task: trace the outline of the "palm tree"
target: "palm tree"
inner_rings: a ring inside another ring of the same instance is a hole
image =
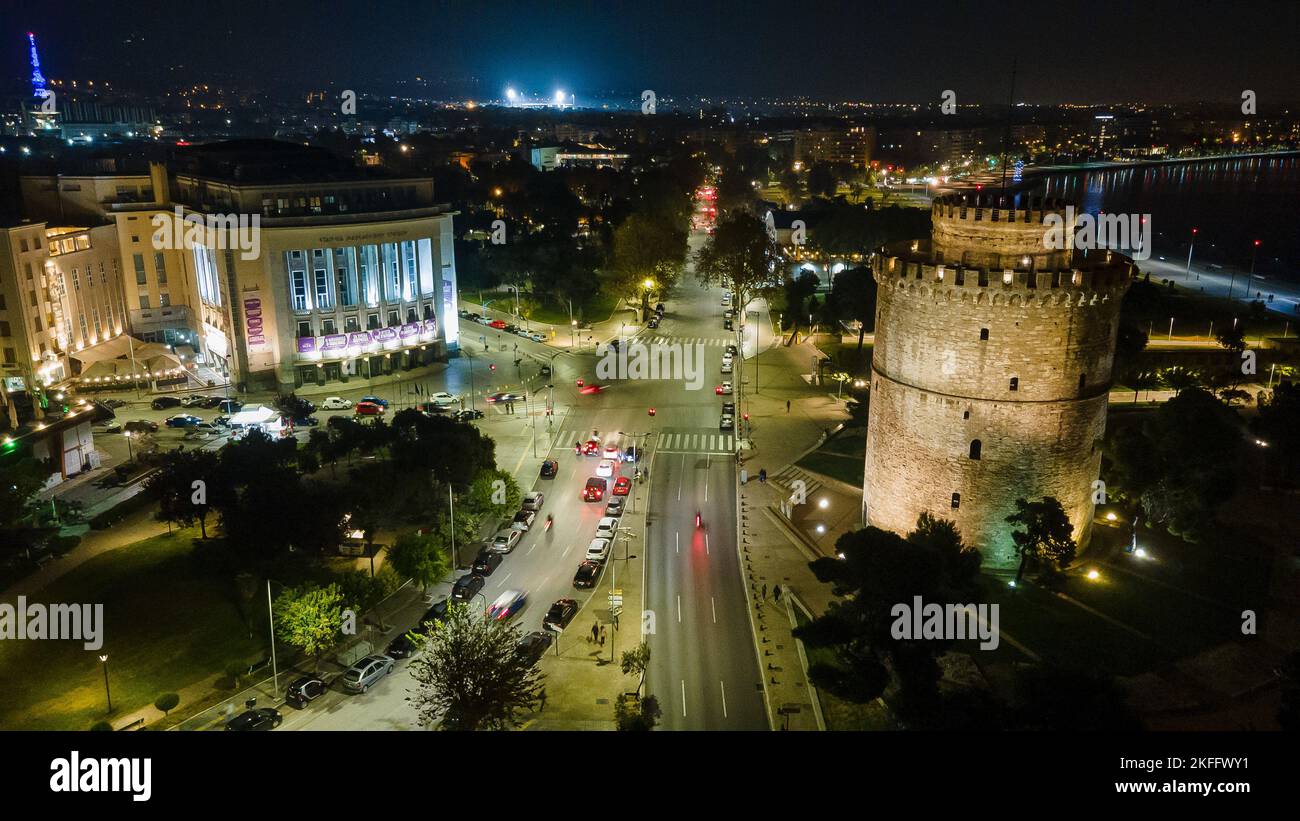
[[[1160,387],[1162,383],[1160,376],[1156,372],[1144,371],[1135,374],[1127,380],[1129,384],[1134,390],[1134,403],[1138,402],[1138,396],[1141,391],[1148,391]]]

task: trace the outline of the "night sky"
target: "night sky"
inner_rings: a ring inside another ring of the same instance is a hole
[[[900,101],[936,100],[944,89],[956,90],[959,102],[1006,102],[1012,55],[1020,61],[1017,99],[1025,102],[1234,101],[1244,88],[1257,91],[1262,111],[1273,101],[1300,98],[1300,3],[1120,2],[993,3],[922,0],[883,3],[800,0],[729,2],[442,2],[257,0],[210,3],[4,0],[0,73],[9,88],[26,77],[25,31],[37,31],[47,76],[97,78],[135,85],[150,79],[167,86],[225,76],[265,86],[280,80],[305,87],[378,85],[419,76],[442,79],[467,96],[499,96],[507,84],[545,95],[560,87],[584,97],[608,90],[654,89],[661,97],[675,93]]]

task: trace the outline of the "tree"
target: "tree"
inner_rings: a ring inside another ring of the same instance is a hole
[[[1275,465],[1281,480],[1290,484],[1300,477],[1300,386],[1292,382],[1283,382],[1275,387],[1259,406],[1259,412],[1252,424],[1253,431],[1260,440],[1268,443],[1265,455],[1270,465]]]
[[[663,712],[655,695],[642,698],[620,697],[615,700],[615,718],[618,731],[649,731],[656,725]]]
[[[542,676],[528,660],[517,652],[518,630],[501,621],[483,619],[463,603],[451,603],[445,619],[431,624],[427,633],[419,636],[419,648],[408,667],[417,687],[407,699],[415,707],[420,724],[428,726],[440,721],[442,729],[466,731],[507,729],[518,725],[520,712],[532,709],[542,690]]]
[[[53,464],[46,460],[39,460],[30,456],[18,456],[8,453],[0,463],[3,467],[4,481],[0,481],[0,527],[5,528],[15,527],[29,516],[33,499],[54,472]]]
[[[861,354],[866,330],[874,327],[877,299],[877,284],[870,268],[863,266],[843,270],[834,278],[828,300],[831,309],[839,319],[858,321],[859,327],[857,351]]]
[[[217,452],[199,449],[183,450],[178,448],[163,455],[157,470],[145,483],[144,489],[159,505],[158,520],[190,528],[196,521],[200,524],[202,538],[207,540],[206,521],[211,509],[210,492],[215,499],[223,494],[217,483],[226,481],[220,470],[220,458]]]
[[[1020,671],[1016,683],[1016,704],[1012,712],[1014,728],[1025,730],[1079,732],[1133,732],[1142,729],[1141,724],[1126,703],[1126,695],[1112,677],[1098,672],[1035,666]]]
[[[400,535],[388,550],[387,559],[399,574],[414,581],[422,587],[426,593],[430,587],[443,579],[451,571],[449,554],[446,545],[430,533],[411,532]]]
[[[784,281],[784,287],[786,303],[786,310],[792,321],[797,330],[799,317],[805,314],[805,305],[811,297],[815,300],[814,295],[820,284],[820,278],[810,271],[801,270],[797,276],[787,277]]]
[[[1016,577],[1018,583],[1029,565],[1048,571],[1061,571],[1073,560],[1077,550],[1077,544],[1072,535],[1074,528],[1060,503],[1055,497],[1045,496],[1041,501],[1029,502],[1023,498],[1018,498],[1015,503],[1017,511],[1005,518],[1008,523],[1022,527],[1011,534],[1017,553],[1021,558]]]
[[[1159,378],[1165,385],[1175,392],[1176,396],[1190,389],[1198,388],[1205,383],[1204,377],[1199,371],[1179,366],[1175,366],[1159,371]]]
[[[666,293],[675,286],[686,258],[687,232],[662,217],[634,213],[615,229],[610,269],[605,278],[605,286],[632,305],[636,304],[642,318],[647,314],[651,292]]]
[[[780,259],[780,253],[774,237],[770,235],[764,222],[746,213],[736,213],[720,222],[711,241],[698,252],[694,269],[701,285],[725,287],[736,295],[736,310],[742,317],[749,303],[758,293],[776,279],[775,271]]]
[[[651,650],[648,642],[642,641],[634,649],[623,652],[621,658],[621,670],[626,675],[636,675],[638,679],[637,691],[639,695],[651,657]]]
[[[277,636],[284,642],[301,650],[314,658],[315,668],[319,671],[321,655],[334,646],[342,632],[344,599],[340,590],[335,583],[322,588],[310,584],[300,588],[290,588],[282,591],[273,604]]]
[[[1134,404],[1138,401],[1139,392],[1148,391],[1158,388],[1163,383],[1157,373],[1149,371],[1142,371],[1134,374],[1126,380],[1134,390]]]
[[[167,693],[159,696],[154,703],[154,707],[163,712],[166,717],[171,709],[175,709],[179,705],[180,699],[179,695],[175,693]]]
[[[516,480],[506,471],[500,469],[492,468],[480,472],[471,485],[465,499],[465,505],[470,512],[481,517],[504,517],[517,509],[522,499],[522,492]]]
[[[1117,337],[1113,368],[1113,372],[1126,375],[1137,362],[1140,355],[1148,343],[1148,336],[1138,323],[1125,319],[1121,313],[1121,320],[1117,333]]]

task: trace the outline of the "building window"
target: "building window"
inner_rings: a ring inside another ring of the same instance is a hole
[[[973,460],[981,460],[982,445],[981,440],[976,439],[971,441],[969,448],[969,458]]]
[[[149,298],[147,294],[143,294],[139,296],[139,302],[141,309],[149,309],[150,307]]]
[[[989,338],[989,328],[982,328],[980,331],[980,341],[987,341]]]
[[[310,322],[298,322],[298,337],[304,338],[313,336]]]
[[[367,320],[367,330],[375,330],[380,329],[379,316],[376,312],[368,315]]]
[[[388,311],[387,321],[388,327],[396,327],[399,323],[399,315],[397,311]]]
[[[165,284],[167,281],[167,276],[165,264],[165,256],[161,251],[155,253],[154,258],[156,274],[159,284]]]
[[[169,294],[164,292],[160,294],[159,306],[164,308],[170,306],[170,299]]]
[[[142,254],[133,254],[133,263],[136,275],[137,285],[147,285],[147,280]]]
[[[1013,391],[1018,391],[1018,377],[1011,377],[1009,385],[1009,390],[1015,392]]]
[[[0,337],[11,337],[11,328],[9,323],[5,321],[0,321]]]
[[[329,281],[328,270],[322,267],[318,267],[313,269],[313,279],[315,291],[315,307],[320,310],[331,310],[333,307],[333,302],[330,296],[329,289]]]
[[[960,505],[960,493],[954,492],[951,496],[951,505],[952,509],[958,509]]]
[[[347,316],[345,319],[345,326],[344,328],[346,333],[360,332],[360,324],[357,316]]]
[[[966,420],[970,418],[970,411],[966,409],[963,413],[963,419]]]
[[[309,309],[307,289],[306,274],[304,270],[295,270],[291,272],[292,288],[292,299],[293,309],[298,312],[306,311]]]
[[[74,268],[72,270],[72,279],[73,287],[74,291],[80,291],[80,281],[79,276],[78,269]]]
[[[16,352],[14,348],[10,347],[6,347],[4,350],[4,363],[10,365],[16,364]]]
[[[336,322],[333,318],[323,319],[322,330],[322,335],[333,335],[337,333],[337,327]]]

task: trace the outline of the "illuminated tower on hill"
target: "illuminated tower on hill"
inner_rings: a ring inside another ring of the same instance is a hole
[[[1015,499],[1054,496],[1062,503],[1081,546],[1089,540],[1094,512],[1093,485],[1098,476],[1121,299],[1136,272],[1132,260],[1113,251],[1046,248],[1044,218],[1064,212],[1067,203],[1002,192],[937,197],[932,206],[932,238],[887,247],[878,254],[873,268],[879,291],[872,369],[864,487],[864,514],[869,524],[898,532],[910,531],[923,511],[956,521],[965,542],[981,549],[987,566],[1013,566],[1016,560],[1006,517],[1013,512]]]

